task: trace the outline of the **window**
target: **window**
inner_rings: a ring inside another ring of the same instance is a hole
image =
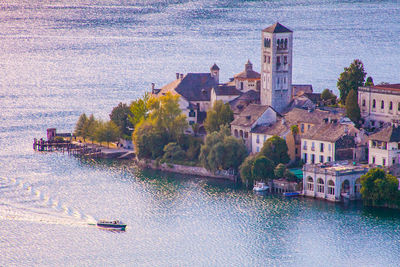
[[[284,43],[284,47],[287,48],[288,40],[289,39],[285,39]]]
[[[329,155],[327,158],[328,163],[329,162],[331,162],[331,157]]]
[[[268,56],[267,59],[267,63],[270,64],[270,56]]]
[[[240,90],[243,90],[244,86],[243,82],[240,82]]]
[[[373,120],[371,120],[371,126],[375,126],[375,121]]]
[[[320,143],[320,152],[324,152],[324,143]]]
[[[393,109],[393,105],[392,101],[390,101],[389,106],[389,110],[392,110]]]
[[[381,104],[381,109],[384,109],[384,101],[382,99]]]
[[[192,125],[196,122],[193,121],[189,121],[189,125]]]
[[[398,111],[400,111],[400,101],[398,104]]]
[[[260,151],[260,147],[257,146],[256,148],[256,152],[259,152]]]
[[[384,157],[382,160],[382,166],[385,166],[386,164],[386,159]]]
[[[304,163],[307,163],[307,153],[304,153],[303,155],[303,159]]]
[[[299,154],[298,153],[298,148],[295,148],[295,155]]]
[[[307,129],[310,130],[311,125],[307,125]]]
[[[374,99],[372,104],[372,108],[376,108],[376,100]]]
[[[267,60],[267,56],[265,55],[264,55],[264,62],[265,64]]]
[[[324,161],[324,156],[322,155],[320,155],[320,163],[323,163]]]
[[[307,150],[307,141],[304,141],[303,145],[303,149],[306,150]]]
[[[375,157],[372,157],[372,163],[375,164]]]
[[[259,135],[257,135],[256,138],[256,143],[259,144],[260,142]],[[257,150],[257,152],[258,152],[258,151]]]
[[[328,151],[331,151],[331,144],[328,144]]]
[[[304,124],[301,124],[301,133],[304,133]]]
[[[266,140],[266,135],[264,135],[264,143]]]
[[[362,101],[362,106],[364,106],[365,108],[366,102],[364,98]]]
[[[284,63],[285,65],[289,62],[287,60],[287,56],[284,56]]]
[[[320,177],[317,181],[317,192],[320,193],[324,193],[324,182]]]
[[[314,191],[314,183],[312,177],[308,177],[307,182],[307,190],[312,191]]]
[[[266,38],[264,38],[264,47],[269,48],[271,44],[271,40]]]
[[[315,151],[315,144],[313,141],[311,145],[311,150],[314,151]]]
[[[315,162],[315,156],[313,153],[311,156],[311,163],[314,164]]]
[[[189,117],[195,117],[196,115],[195,111],[194,110],[190,110],[189,115]]]
[[[395,158],[392,158],[392,164],[395,164]]]
[[[330,195],[334,195],[335,193],[335,183],[331,180],[329,180],[328,185],[328,194]]]
[[[280,56],[278,56],[276,58],[278,66],[280,63]]]
[[[244,136],[247,140],[248,136],[248,132],[245,132]]]

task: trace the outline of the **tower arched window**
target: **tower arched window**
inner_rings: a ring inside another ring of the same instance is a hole
[[[389,110],[392,110],[393,109],[393,105],[392,101],[390,101],[389,106]]]
[[[264,47],[268,47],[267,44],[268,46],[268,42],[267,38],[264,38]]]
[[[384,101],[382,99],[381,104],[381,109],[384,109]]]
[[[277,39],[277,48],[280,48],[280,39]]]
[[[366,102],[364,98],[362,101],[362,106],[365,106],[366,104]]]
[[[285,39],[284,44],[285,50],[287,48],[288,40],[289,39]]]
[[[372,106],[372,108],[376,108],[376,101],[377,100],[373,99]]]

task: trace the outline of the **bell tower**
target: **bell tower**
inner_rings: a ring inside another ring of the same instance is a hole
[[[293,37],[293,32],[289,29],[277,22],[271,26],[262,31],[261,64],[261,82],[260,99],[261,105],[268,105],[274,108],[276,111],[281,112],[287,107],[291,100],[292,96],[292,59]]]

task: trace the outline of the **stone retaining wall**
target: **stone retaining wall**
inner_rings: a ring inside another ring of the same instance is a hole
[[[193,166],[179,165],[177,164],[165,163],[157,165],[155,160],[142,160],[144,159],[136,161],[138,166],[144,168],[149,168],[157,170],[170,172],[184,174],[193,176],[197,176],[210,178],[221,179],[225,179],[233,181],[237,181],[237,176],[228,174],[216,174],[209,171],[203,167]]]

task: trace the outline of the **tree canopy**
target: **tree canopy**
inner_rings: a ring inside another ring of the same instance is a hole
[[[281,163],[285,164],[289,162],[290,158],[288,154],[288,148],[286,142],[283,138],[281,138],[278,136],[273,136],[265,141],[262,148],[260,152],[261,155],[263,155],[273,161],[275,166]]]
[[[98,120],[97,125],[95,132],[95,140],[101,143],[102,142],[107,142],[107,146],[109,147],[109,142],[114,142],[118,140],[120,135],[120,130],[118,126],[112,121],[103,122]]]
[[[136,100],[132,102],[131,103],[129,107],[130,111],[128,118],[134,128],[142,119],[146,119],[148,115],[148,101],[150,97],[149,93],[146,92],[143,97]]]
[[[364,70],[364,66],[361,60],[356,59],[351,63],[349,67],[345,67],[343,72],[341,73],[337,83],[338,90],[340,91],[340,97],[342,102],[346,100],[347,96],[351,90],[354,90],[357,94],[358,90],[358,86],[359,87],[364,85],[365,77],[367,73]]]
[[[79,136],[83,138],[85,142],[85,138],[86,139],[88,135],[87,128],[87,123],[88,119],[85,113],[81,114],[77,122],[75,127],[74,134],[75,136]]]
[[[204,122],[204,126],[208,133],[211,133],[215,131],[219,131],[221,125],[228,125],[233,121],[234,117],[233,112],[230,107],[229,103],[224,104],[222,100],[217,100],[209,111],[207,111],[207,116]]]
[[[214,171],[217,170],[223,170],[232,169],[237,170],[240,165],[243,161],[247,154],[247,150],[242,140],[237,139],[231,136],[228,126],[222,126],[218,132],[213,132],[207,135],[205,141],[204,145],[202,145],[200,153],[199,158],[202,164],[206,169]]]
[[[252,174],[254,179],[260,181],[265,181],[270,180],[274,178],[274,165],[273,161],[264,156],[258,156],[254,161],[252,168]]]
[[[321,99],[326,103],[335,104],[336,102],[337,97],[332,91],[327,88],[323,90],[321,94]]]
[[[361,118],[360,108],[358,104],[358,98],[357,93],[353,90],[351,90],[346,99],[345,110],[346,108],[346,116],[352,120],[356,125],[359,125],[359,122]]]
[[[110,120],[114,122],[119,128],[119,130],[121,134],[124,139],[128,139],[131,135],[133,126],[129,118],[131,115],[130,109],[127,105],[127,104],[120,102],[117,106],[113,108],[111,113],[109,114]]]
[[[373,168],[368,171],[365,175],[361,176],[361,189],[360,191],[365,204],[369,205],[378,206],[387,206],[389,207],[393,205],[399,206],[400,202],[400,194],[398,190],[398,182],[397,178],[389,174],[385,173],[385,171],[379,168]]]
[[[365,83],[365,86],[374,86],[373,78],[370,76],[368,76]]]

